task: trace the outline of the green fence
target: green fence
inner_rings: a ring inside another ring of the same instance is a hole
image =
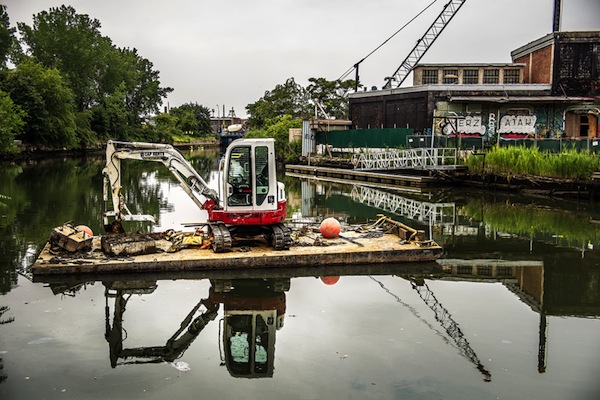
[[[407,143],[407,137],[413,135],[413,129],[409,128],[384,128],[380,129],[365,129],[343,130],[317,133],[317,143],[330,145],[334,148],[390,148],[405,147]]]
[[[419,135],[413,135],[413,128],[382,128],[380,129],[365,129],[343,130],[324,132],[319,132],[316,139],[318,144],[326,144],[336,148],[408,148],[431,147],[431,136]],[[521,146],[529,148],[536,147],[541,150],[559,153],[565,150],[589,151],[600,153],[600,138],[553,138],[535,139],[531,138],[523,139],[500,139],[498,143],[500,147],[515,146]],[[482,150],[486,144],[494,144],[486,142],[483,137],[461,137],[435,136],[434,147],[456,147],[464,149]]]

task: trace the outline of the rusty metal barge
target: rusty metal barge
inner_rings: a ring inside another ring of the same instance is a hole
[[[324,267],[338,266],[351,272],[353,265],[366,264],[375,265],[434,261],[442,255],[442,248],[433,241],[423,239],[424,232],[413,229],[381,215],[378,221],[370,225],[346,228],[336,238],[326,238],[313,226],[306,225],[292,230],[293,243],[288,250],[275,250],[262,238],[236,239],[231,251],[216,253],[200,242],[173,241],[176,235],[165,233],[88,236],[82,232],[76,233],[83,236],[78,250],[74,244],[55,239],[57,235],[51,235],[51,239],[45,246],[32,268],[33,275],[43,276],[61,274],[99,274],[233,270],[244,271],[255,269]],[[179,237],[186,235],[193,238],[193,233],[182,233]]]

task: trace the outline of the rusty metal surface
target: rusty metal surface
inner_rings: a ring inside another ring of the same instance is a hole
[[[91,248],[92,244],[92,236],[91,236],[84,232],[74,228],[68,224],[63,225],[55,228],[51,231],[49,242],[51,246],[58,249],[62,249],[68,252],[75,252]]]

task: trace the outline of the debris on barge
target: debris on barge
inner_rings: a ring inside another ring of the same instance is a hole
[[[322,233],[318,224],[290,222],[291,244],[287,250],[275,250],[264,235],[234,239],[230,251],[215,252],[211,242],[214,238],[200,228],[190,232],[176,232],[172,231],[148,233],[111,233],[92,237],[68,224],[54,229],[50,239],[32,267],[33,275],[104,273],[161,272],[223,270],[341,266],[351,271],[352,265],[363,264],[409,263],[433,261],[442,256],[442,248],[433,241],[424,239],[424,231],[414,229],[383,215],[379,215],[377,221],[369,224],[354,226],[344,226],[339,234],[331,237],[330,233]],[[87,241],[85,246],[76,249],[64,239],[65,234],[70,237],[79,235]]]

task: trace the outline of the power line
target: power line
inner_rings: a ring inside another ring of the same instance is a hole
[[[359,61],[347,70],[338,80],[340,81],[344,79],[356,68],[358,68],[358,65],[364,61],[383,46],[410,24],[428,9],[435,3],[438,1],[434,0],[422,10],[410,20],[384,41],[369,53]]]

